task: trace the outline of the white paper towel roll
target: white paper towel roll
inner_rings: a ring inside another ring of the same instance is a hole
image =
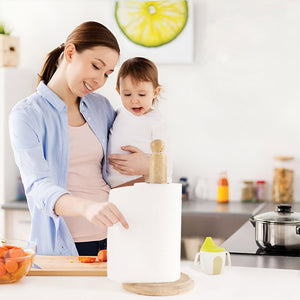
[[[108,278],[115,281],[123,283],[127,282],[169,282],[178,280],[180,277],[180,257],[181,235],[181,184],[158,184],[138,183],[133,186],[113,189],[110,192],[109,200],[117,206],[126,219],[129,225],[129,229],[124,229],[120,223],[119,223],[108,229],[108,262],[107,266]]]

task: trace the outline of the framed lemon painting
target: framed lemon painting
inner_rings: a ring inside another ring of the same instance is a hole
[[[114,15],[112,29],[116,36],[121,46],[121,61],[130,57],[137,56],[143,56],[153,60],[156,63],[191,63],[193,60],[193,21],[192,0],[144,1],[119,0],[114,2]]]

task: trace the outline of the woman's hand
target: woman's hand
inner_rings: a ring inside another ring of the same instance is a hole
[[[124,228],[128,229],[129,227],[124,217],[117,207],[113,203],[109,202],[98,202],[78,197],[73,196],[69,194],[64,194],[57,200],[54,208],[54,212],[58,215],[67,216],[81,216],[85,218],[89,221],[100,226],[105,227],[112,226],[120,221]]]
[[[113,168],[119,172],[124,175],[143,175],[146,179],[149,175],[149,156],[136,147],[130,146],[124,146],[120,149],[131,152],[130,154],[111,154],[107,157],[109,157],[109,164],[113,166]]]
[[[123,227],[127,229],[129,228],[128,224],[123,216],[116,206],[112,203],[108,202],[101,203],[95,202],[88,204],[84,213],[84,214],[87,220],[88,220],[92,223],[105,227],[109,227],[119,222],[123,225]]]

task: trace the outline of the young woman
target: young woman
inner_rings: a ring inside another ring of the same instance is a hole
[[[31,239],[37,243],[37,253],[45,255],[96,255],[100,249],[106,248],[106,237],[107,227],[119,222],[127,229],[128,225],[118,208],[107,201],[109,190],[106,172],[107,136],[115,116],[115,112],[105,97],[93,92],[103,86],[117,64],[120,50],[117,40],[106,27],[96,22],[84,22],[72,31],[64,43],[49,53],[40,74],[39,84],[35,93],[17,103],[11,112],[9,121],[11,141],[16,161],[20,171],[32,219],[31,232]],[[137,149],[130,147],[133,153],[123,160],[130,170],[135,172],[136,162],[132,163],[137,158],[146,166],[147,156]],[[140,165],[137,174],[148,173],[147,167],[142,171]]]

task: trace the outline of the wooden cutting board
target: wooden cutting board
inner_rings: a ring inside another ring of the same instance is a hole
[[[34,264],[38,266],[39,268],[32,267],[27,275],[32,276],[107,276],[107,263],[105,262],[83,263],[79,262],[77,256],[47,256],[37,255],[34,259]]]

